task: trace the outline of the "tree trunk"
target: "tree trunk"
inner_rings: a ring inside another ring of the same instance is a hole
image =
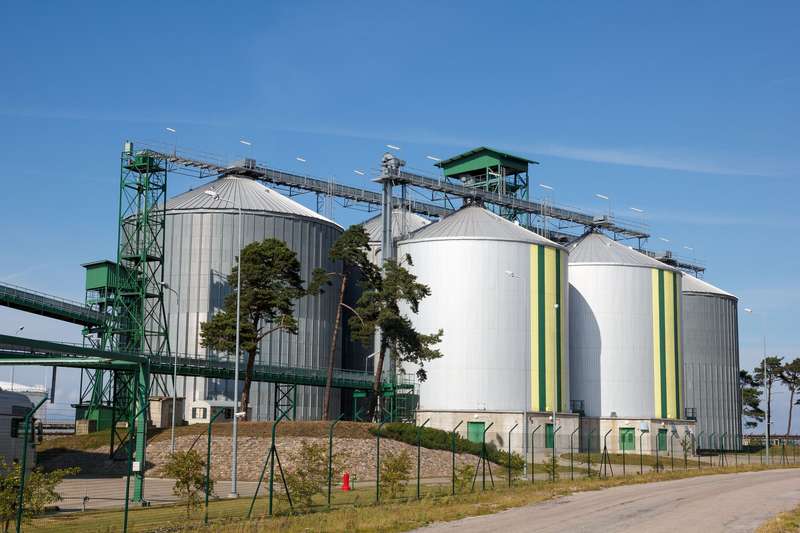
[[[330,419],[330,403],[332,384],[334,361],[338,332],[340,324],[342,311],[342,307],[347,281],[346,273],[342,275],[336,314],[329,352],[329,357],[327,371],[327,379],[324,393],[323,408],[323,419],[326,420]]]
[[[245,414],[243,419],[249,420],[248,410],[249,404],[250,387],[251,387],[254,365],[257,353],[257,348],[254,348],[248,352],[248,358],[246,366],[244,382],[241,398],[242,410]]]
[[[374,375],[373,394],[370,400],[368,419],[375,420],[376,408],[380,409],[381,389],[381,381],[382,369],[384,362],[385,353],[387,349],[383,336],[381,336],[380,348],[376,358],[374,370]]]
[[[788,413],[787,435],[791,435],[792,417],[793,406],[794,402],[795,388],[791,387],[790,391],[789,412]]]

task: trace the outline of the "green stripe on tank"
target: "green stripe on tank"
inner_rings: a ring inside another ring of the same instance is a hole
[[[667,417],[667,387],[666,364],[665,313],[665,304],[664,271],[660,269],[658,273],[659,321],[659,354],[661,390],[661,401],[660,410],[662,419]]]
[[[539,369],[539,410],[542,411],[546,409],[546,344],[545,321],[546,317],[545,310],[545,250],[544,246],[539,245],[537,249],[538,277],[537,283],[538,289],[538,318],[539,322],[538,326],[539,330],[539,359],[538,363]]]
[[[556,391],[555,393],[557,397],[556,402],[557,409],[561,409],[561,390],[562,386],[561,365],[561,292],[561,252],[556,249],[555,258],[555,272],[556,294],[556,303],[558,306],[556,314],[556,322],[555,326],[556,332]]]
[[[680,398],[681,391],[680,386],[680,378],[682,369],[680,363],[678,327],[680,317],[679,312],[678,303],[677,280],[678,282],[677,274],[673,272],[673,321],[672,325],[674,338],[675,382],[676,416],[677,419],[682,419],[683,415],[680,411],[680,407],[681,403]]]

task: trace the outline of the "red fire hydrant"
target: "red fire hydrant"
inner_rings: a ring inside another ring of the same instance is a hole
[[[341,490],[344,491],[349,491],[351,490],[350,483],[350,477],[349,472],[345,472],[342,477],[342,486]]]

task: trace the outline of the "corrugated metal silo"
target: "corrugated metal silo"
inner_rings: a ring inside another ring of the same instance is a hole
[[[681,296],[681,274],[677,270],[598,233],[588,233],[569,247],[570,307],[570,379],[572,400],[584,401],[585,414],[589,416],[651,419],[656,418],[682,419],[684,415],[682,367]]]
[[[696,409],[698,435],[702,430],[707,437],[713,433],[718,437],[727,433],[725,445],[729,448],[740,445],[741,430],[739,374],[738,316],[737,309],[738,299],[733,295],[690,275],[683,275],[684,368],[686,387],[686,407]],[[719,440],[715,438],[716,443],[710,446],[717,447]]]
[[[556,244],[478,206],[467,206],[438,222],[422,228],[398,244],[398,256],[412,255],[413,265],[410,269],[433,293],[420,304],[419,314],[409,316],[420,332],[431,333],[443,328],[444,334],[440,347],[443,357],[426,364],[428,380],[420,384],[420,410],[550,411],[554,401],[554,377],[560,384],[556,392],[561,412],[569,407],[568,374],[567,252]]]
[[[297,253],[303,279],[307,282],[315,268],[320,267],[330,271],[341,267],[329,260],[329,249],[343,231],[338,225],[292,200],[250,179],[228,176],[176,196],[166,203],[165,279],[181,296],[180,316],[175,295],[165,291],[172,350],[203,357],[207,350],[200,345],[200,324],[208,320],[222,305],[225,295],[231,292],[226,282],[238,252],[238,206],[242,208],[243,245],[269,238],[282,240]],[[299,335],[277,332],[264,339],[260,348],[259,363],[313,367],[327,367],[330,338],[335,316],[338,294],[327,290],[323,295],[301,298],[296,304],[295,313],[299,323]],[[233,382],[179,376],[179,395],[185,392],[187,413],[193,401],[212,399],[233,399]],[[273,415],[274,384],[253,383],[251,390],[253,419],[271,419]],[[315,418],[321,416],[323,388],[299,387],[297,393],[297,418]],[[212,188],[218,193],[218,200],[204,192]],[[334,395],[333,413],[338,411],[338,395]],[[335,365],[339,366],[341,353],[337,349]],[[243,353],[241,365],[242,370],[247,358]]]

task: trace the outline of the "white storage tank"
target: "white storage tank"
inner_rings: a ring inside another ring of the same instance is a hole
[[[419,332],[432,333],[443,328],[444,335],[439,347],[444,356],[426,364],[428,380],[420,384],[420,410],[550,411],[556,400],[562,413],[569,407],[567,345],[567,253],[564,248],[481,207],[468,205],[440,221],[420,229],[398,244],[398,257],[411,256],[413,263],[409,268],[433,293],[420,304],[418,315],[409,315]],[[406,372],[414,372],[415,368],[405,367]]]
[[[703,447],[717,448],[724,444],[726,449],[739,448],[741,435],[741,402],[739,384],[739,358],[737,297],[691,275],[683,275],[684,368],[686,388],[686,408],[695,408],[698,435],[703,432]],[[708,443],[707,436],[716,435],[713,443]],[[727,435],[723,444],[720,439],[723,434]]]
[[[181,296],[180,307],[174,292],[164,291],[164,297],[168,315],[171,347],[180,353],[205,357],[207,351],[200,343],[201,324],[209,319],[223,304],[224,298],[231,290],[227,282],[238,252],[238,215],[241,206],[243,245],[273,237],[283,241],[297,254],[303,280],[307,283],[316,267],[331,271],[342,268],[329,259],[329,250],[343,230],[340,226],[313,211],[249,178],[226,176],[169,199],[166,208],[164,280]],[[294,306],[299,330],[297,336],[281,331],[269,335],[261,341],[257,364],[326,368],[338,297],[337,291],[326,290],[322,295],[301,298]],[[190,406],[196,401],[224,401],[233,399],[233,381],[181,376],[178,380],[178,395],[185,398],[185,418],[190,419]],[[251,415],[255,420],[272,420],[274,412],[275,384],[254,382],[251,387]],[[319,418],[322,413],[323,387],[297,386],[297,418]],[[332,413],[337,414],[339,407],[338,395],[333,395]],[[336,350],[334,366],[341,367],[341,350]],[[248,355],[243,352],[240,369],[244,369]],[[211,189],[216,191],[217,198],[206,193]]]
[[[684,419],[681,313],[681,272],[597,232],[589,232],[569,247],[570,307],[570,382],[572,399],[583,403],[586,416],[655,419]]]

